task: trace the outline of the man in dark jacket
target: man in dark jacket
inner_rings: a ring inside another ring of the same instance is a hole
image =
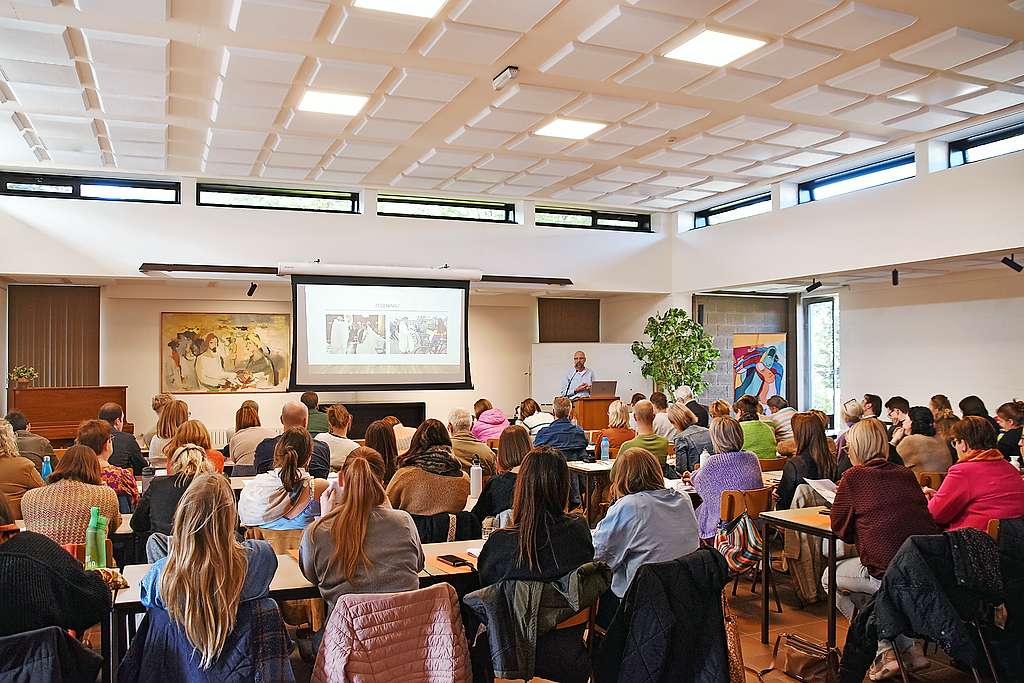
[[[571,422],[572,402],[567,397],[560,396],[553,399],[553,415],[556,419],[539,431],[534,441],[534,446],[550,446],[560,451],[567,461],[578,461],[584,459],[588,442],[585,432],[579,427]],[[570,476],[571,486],[570,498],[571,508],[576,506],[581,502],[579,476]]]
[[[317,440],[313,440],[313,451],[307,471],[315,478],[326,479],[330,472],[330,450],[328,444]],[[278,436],[265,439],[257,445],[254,457],[254,464],[256,475],[273,469],[274,453],[277,441],[282,437]],[[287,403],[283,406],[280,420],[284,429],[295,427],[307,428],[308,410],[304,404],[292,401]]]
[[[112,453],[108,459],[111,465],[128,469],[132,469],[136,476],[140,476],[143,470],[148,464],[146,460],[142,455],[138,442],[133,435],[122,431],[124,424],[124,412],[121,406],[111,401],[102,405],[99,411],[98,418],[109,423],[112,428]]]

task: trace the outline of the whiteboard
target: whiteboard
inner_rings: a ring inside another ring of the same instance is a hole
[[[593,370],[595,382],[614,380],[618,382],[616,393],[625,402],[635,393],[642,393],[646,396],[652,392],[652,381],[641,374],[641,363],[633,355],[629,344],[591,343],[537,343],[532,345],[531,360],[531,395],[539,404],[550,404],[554,397],[564,392],[566,374],[571,368],[574,351],[581,350],[587,355],[587,367]]]

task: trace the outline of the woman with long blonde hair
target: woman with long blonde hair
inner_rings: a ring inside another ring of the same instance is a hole
[[[166,452],[166,447],[175,434],[178,428],[189,419],[189,409],[187,404],[180,400],[173,400],[163,405],[160,411],[155,434],[150,442],[149,451],[149,462],[152,467],[164,467],[171,453]]]
[[[385,593],[415,590],[419,587],[418,574],[424,566],[424,556],[417,530],[410,515],[403,511],[390,508],[386,503],[383,481],[385,462],[381,455],[372,449],[361,447],[348,454],[340,472],[338,481],[323,496],[321,506],[331,510],[305,530],[300,547],[299,564],[306,578],[317,585],[330,611],[341,596],[353,593]]]
[[[170,620],[180,628],[199,660],[198,669],[209,670],[215,666],[236,625],[240,603],[266,597],[278,563],[272,548],[268,542],[251,540],[239,543],[235,537],[238,521],[233,493],[227,479],[214,473],[203,473],[196,478],[185,493],[176,512],[166,557],[157,560],[142,580],[141,601],[146,608],[165,610]]]
[[[221,453],[211,447],[211,440],[209,432],[203,423],[198,420],[187,420],[179,426],[172,437],[164,448],[164,455],[167,460],[171,461],[174,453],[180,448],[187,445],[194,445],[203,448],[214,470],[218,472],[223,472],[225,458]]]

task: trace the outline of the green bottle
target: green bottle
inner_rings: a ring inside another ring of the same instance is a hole
[[[86,533],[86,558],[85,567],[88,570],[107,567],[106,550],[107,529],[108,519],[100,514],[99,507],[93,506],[91,510],[90,520]]]

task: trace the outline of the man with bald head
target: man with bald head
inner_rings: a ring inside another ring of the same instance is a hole
[[[312,440],[313,450],[311,459],[307,470],[312,477],[326,479],[330,471],[330,450],[327,443],[320,441]],[[294,401],[289,401],[283,405],[280,418],[283,429],[298,427],[306,430],[308,421],[308,409],[304,404]],[[257,475],[273,468],[274,450],[281,435],[265,439],[256,448],[254,458],[254,465]]]

